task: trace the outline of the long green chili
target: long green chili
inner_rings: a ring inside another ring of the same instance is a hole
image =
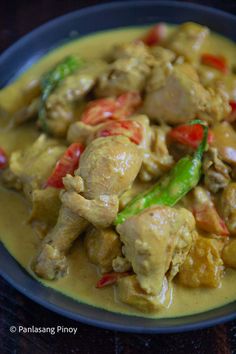
[[[115,225],[121,224],[128,218],[141,212],[143,209],[148,208],[154,205],[160,205],[173,206],[185,195],[193,188],[197,185],[201,176],[201,167],[203,154],[207,146],[208,128],[203,121],[197,119],[189,123],[190,125],[197,124],[201,124],[204,130],[203,134],[203,138],[193,156],[187,156],[179,160],[171,171],[149,190],[136,196],[133,200],[130,201],[127,205],[117,216],[115,221]]]
[[[45,105],[47,100],[49,96],[52,92],[65,78],[71,74],[80,67],[83,63],[82,59],[80,59],[74,56],[67,56],[64,60],[60,62],[51,70],[44,75],[43,76],[41,82],[41,101],[39,111],[39,118],[38,122],[40,127],[45,131],[48,132],[48,127],[46,117],[46,112]]]

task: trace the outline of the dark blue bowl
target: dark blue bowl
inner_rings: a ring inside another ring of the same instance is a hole
[[[106,4],[85,9],[71,13],[45,24],[24,37],[3,53],[0,58],[0,88],[12,80],[31,65],[49,50],[71,39],[70,35],[71,31],[77,31],[80,36],[103,30],[127,26],[137,26],[155,23],[161,21],[172,23],[179,23],[187,21],[194,21],[207,26],[216,31],[236,41],[236,17],[220,11],[209,8],[191,4],[165,1],[160,2],[152,1],[139,1],[137,2],[126,2]],[[28,297],[49,309],[67,317],[89,324],[110,329],[132,332],[149,333],[158,333],[177,332],[202,328],[213,325],[236,318],[236,302],[224,306],[204,313],[178,318],[162,319],[157,320],[116,314],[77,302],[49,288],[43,286],[34,279],[12,258],[3,245],[0,245],[0,274],[12,285]]]

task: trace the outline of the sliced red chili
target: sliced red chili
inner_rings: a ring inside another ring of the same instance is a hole
[[[229,121],[227,122],[232,123],[236,121],[236,101],[231,100],[229,103],[231,107],[231,111],[227,118],[226,117],[226,121]]]
[[[142,100],[140,94],[137,92],[126,92],[118,97],[116,100],[116,104],[117,108],[115,112],[114,111],[114,116],[116,116],[121,119],[125,119],[129,116],[133,114],[137,108],[141,105]]]
[[[138,145],[142,140],[142,127],[138,122],[131,120],[124,120],[120,121],[110,121],[103,125],[103,127],[98,131],[96,136],[99,137],[115,136],[122,135],[127,137],[134,143]]]
[[[228,65],[225,57],[221,56],[211,55],[213,54],[204,53],[201,58],[201,62],[205,65],[212,67],[224,73],[227,73],[228,71]]]
[[[5,152],[1,147],[0,149],[0,169],[3,169],[7,166],[8,160],[7,156]]]
[[[95,100],[89,103],[88,104],[83,113],[81,119],[82,122],[89,125],[96,125],[104,122],[109,119],[118,120],[122,120],[133,114],[138,107],[141,103],[141,97],[138,92],[128,92],[121,95],[117,98],[107,98]]]
[[[232,112],[236,112],[236,101],[230,100],[230,103],[229,101],[232,111]]]
[[[169,132],[168,136],[170,139],[182,144],[193,148],[197,148],[200,142],[202,141],[203,137],[203,127],[199,124],[196,124],[192,125],[181,125],[174,128]],[[208,143],[211,144],[213,140],[213,134],[209,129],[208,136]]]
[[[149,46],[153,46],[158,44],[166,38],[167,32],[167,28],[166,24],[162,23],[159,23],[151,28],[147,33],[141,40],[147,45]]]
[[[101,279],[97,282],[96,287],[98,288],[102,288],[106,286],[115,284],[118,280],[119,279],[122,277],[128,276],[131,273],[127,272],[119,272],[121,273],[115,272],[111,272],[113,273],[108,273],[103,275]]]
[[[89,102],[82,115],[81,120],[83,123],[91,125],[96,125],[103,122],[108,119],[112,117],[116,109],[116,103],[114,99],[112,98],[103,98],[105,99],[100,99]]]
[[[78,168],[80,156],[84,150],[84,146],[79,143],[75,143],[71,144],[57,163],[52,173],[49,177],[46,183],[46,187],[49,186],[56,188],[62,188],[64,187],[63,182],[63,177],[65,177],[67,173],[68,174],[74,175],[74,171]]]

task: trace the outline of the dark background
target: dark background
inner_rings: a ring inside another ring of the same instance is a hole
[[[36,354],[53,353],[62,354],[66,353],[95,354],[105,353],[126,354],[153,353],[157,354],[182,353],[187,354],[192,353],[207,354],[229,354],[236,353],[236,321],[231,322],[208,329],[185,333],[164,335],[146,335],[122,333],[100,329],[81,324],[64,318],[51,312],[36,304],[26,298],[0,278],[0,354],[13,353]],[[51,19],[69,12],[87,6],[110,1],[84,0],[40,0],[36,1],[24,0],[15,1],[7,0],[0,0],[0,53],[19,38],[28,32]],[[29,327],[33,325],[37,327],[55,327],[59,325],[66,327],[78,327],[77,335],[67,334],[11,334],[8,329],[12,325]],[[218,8],[236,15],[236,0],[200,0],[198,1],[186,1],[190,3],[197,3]]]

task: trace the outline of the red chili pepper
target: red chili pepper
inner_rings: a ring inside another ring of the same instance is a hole
[[[138,122],[130,120],[123,120],[119,121],[111,121],[104,124],[102,128],[97,132],[96,136],[98,137],[102,137],[113,136],[122,135],[127,137],[134,143],[138,145],[142,140],[142,128],[140,124]]]
[[[103,98],[105,99],[101,99],[95,100],[90,102],[85,109],[81,118],[81,121],[86,124],[92,125],[96,125],[103,122],[107,119],[111,118],[116,108],[115,100],[112,98]]]
[[[0,170],[5,168],[7,165],[8,160],[7,156],[5,152],[1,147],[0,149]]]
[[[95,100],[89,103],[82,114],[81,121],[86,124],[92,125],[96,125],[104,122],[108,119],[119,120],[127,118],[129,115],[133,114],[138,107],[141,103],[141,98],[138,92],[128,92],[121,95],[117,98],[107,98]]]
[[[192,125],[181,125],[174,128],[169,132],[168,136],[169,138],[182,144],[193,148],[197,148],[200,142],[202,141],[203,137],[203,127],[199,124],[196,124]],[[213,141],[213,134],[209,129],[208,136],[208,142],[210,145]]]
[[[137,108],[141,105],[142,100],[140,94],[137,92],[126,92],[118,97],[116,100],[116,104],[117,108],[115,112],[114,111],[114,116],[120,117],[121,119],[125,119],[129,116],[133,114]]]
[[[227,116],[225,120],[230,123],[232,123],[236,121],[236,101],[231,101],[233,100],[229,101],[229,103],[231,107],[231,111],[229,115]]]
[[[159,23],[151,28],[145,36],[141,39],[146,45],[151,46],[157,45],[159,43],[166,37],[167,33],[167,28],[166,24],[162,23]]]
[[[223,236],[229,236],[229,231],[225,223],[219,215],[214,206],[215,205],[207,205],[207,204],[202,206],[194,208],[193,213],[194,214],[197,226],[203,230],[208,232]]]
[[[78,168],[79,160],[81,155],[84,150],[84,147],[79,143],[74,143],[72,144],[71,144],[57,163],[52,173],[49,177],[46,183],[46,187],[50,186],[56,188],[62,188],[64,187],[63,182],[63,178],[67,175],[65,174],[69,174],[73,175],[76,168],[77,169]]]
[[[230,100],[229,104],[230,104],[232,110],[231,114],[232,113],[236,112],[236,101]]]
[[[97,288],[102,288],[106,286],[115,284],[121,277],[127,276],[131,273],[127,272],[119,272],[121,273],[115,272],[111,272],[113,273],[108,273],[103,275],[101,279],[97,282],[96,287]]]
[[[227,73],[228,71],[228,65],[225,57],[221,56],[218,56],[205,53],[207,54],[202,54],[201,61],[202,63],[206,65],[214,68],[224,73]]]

